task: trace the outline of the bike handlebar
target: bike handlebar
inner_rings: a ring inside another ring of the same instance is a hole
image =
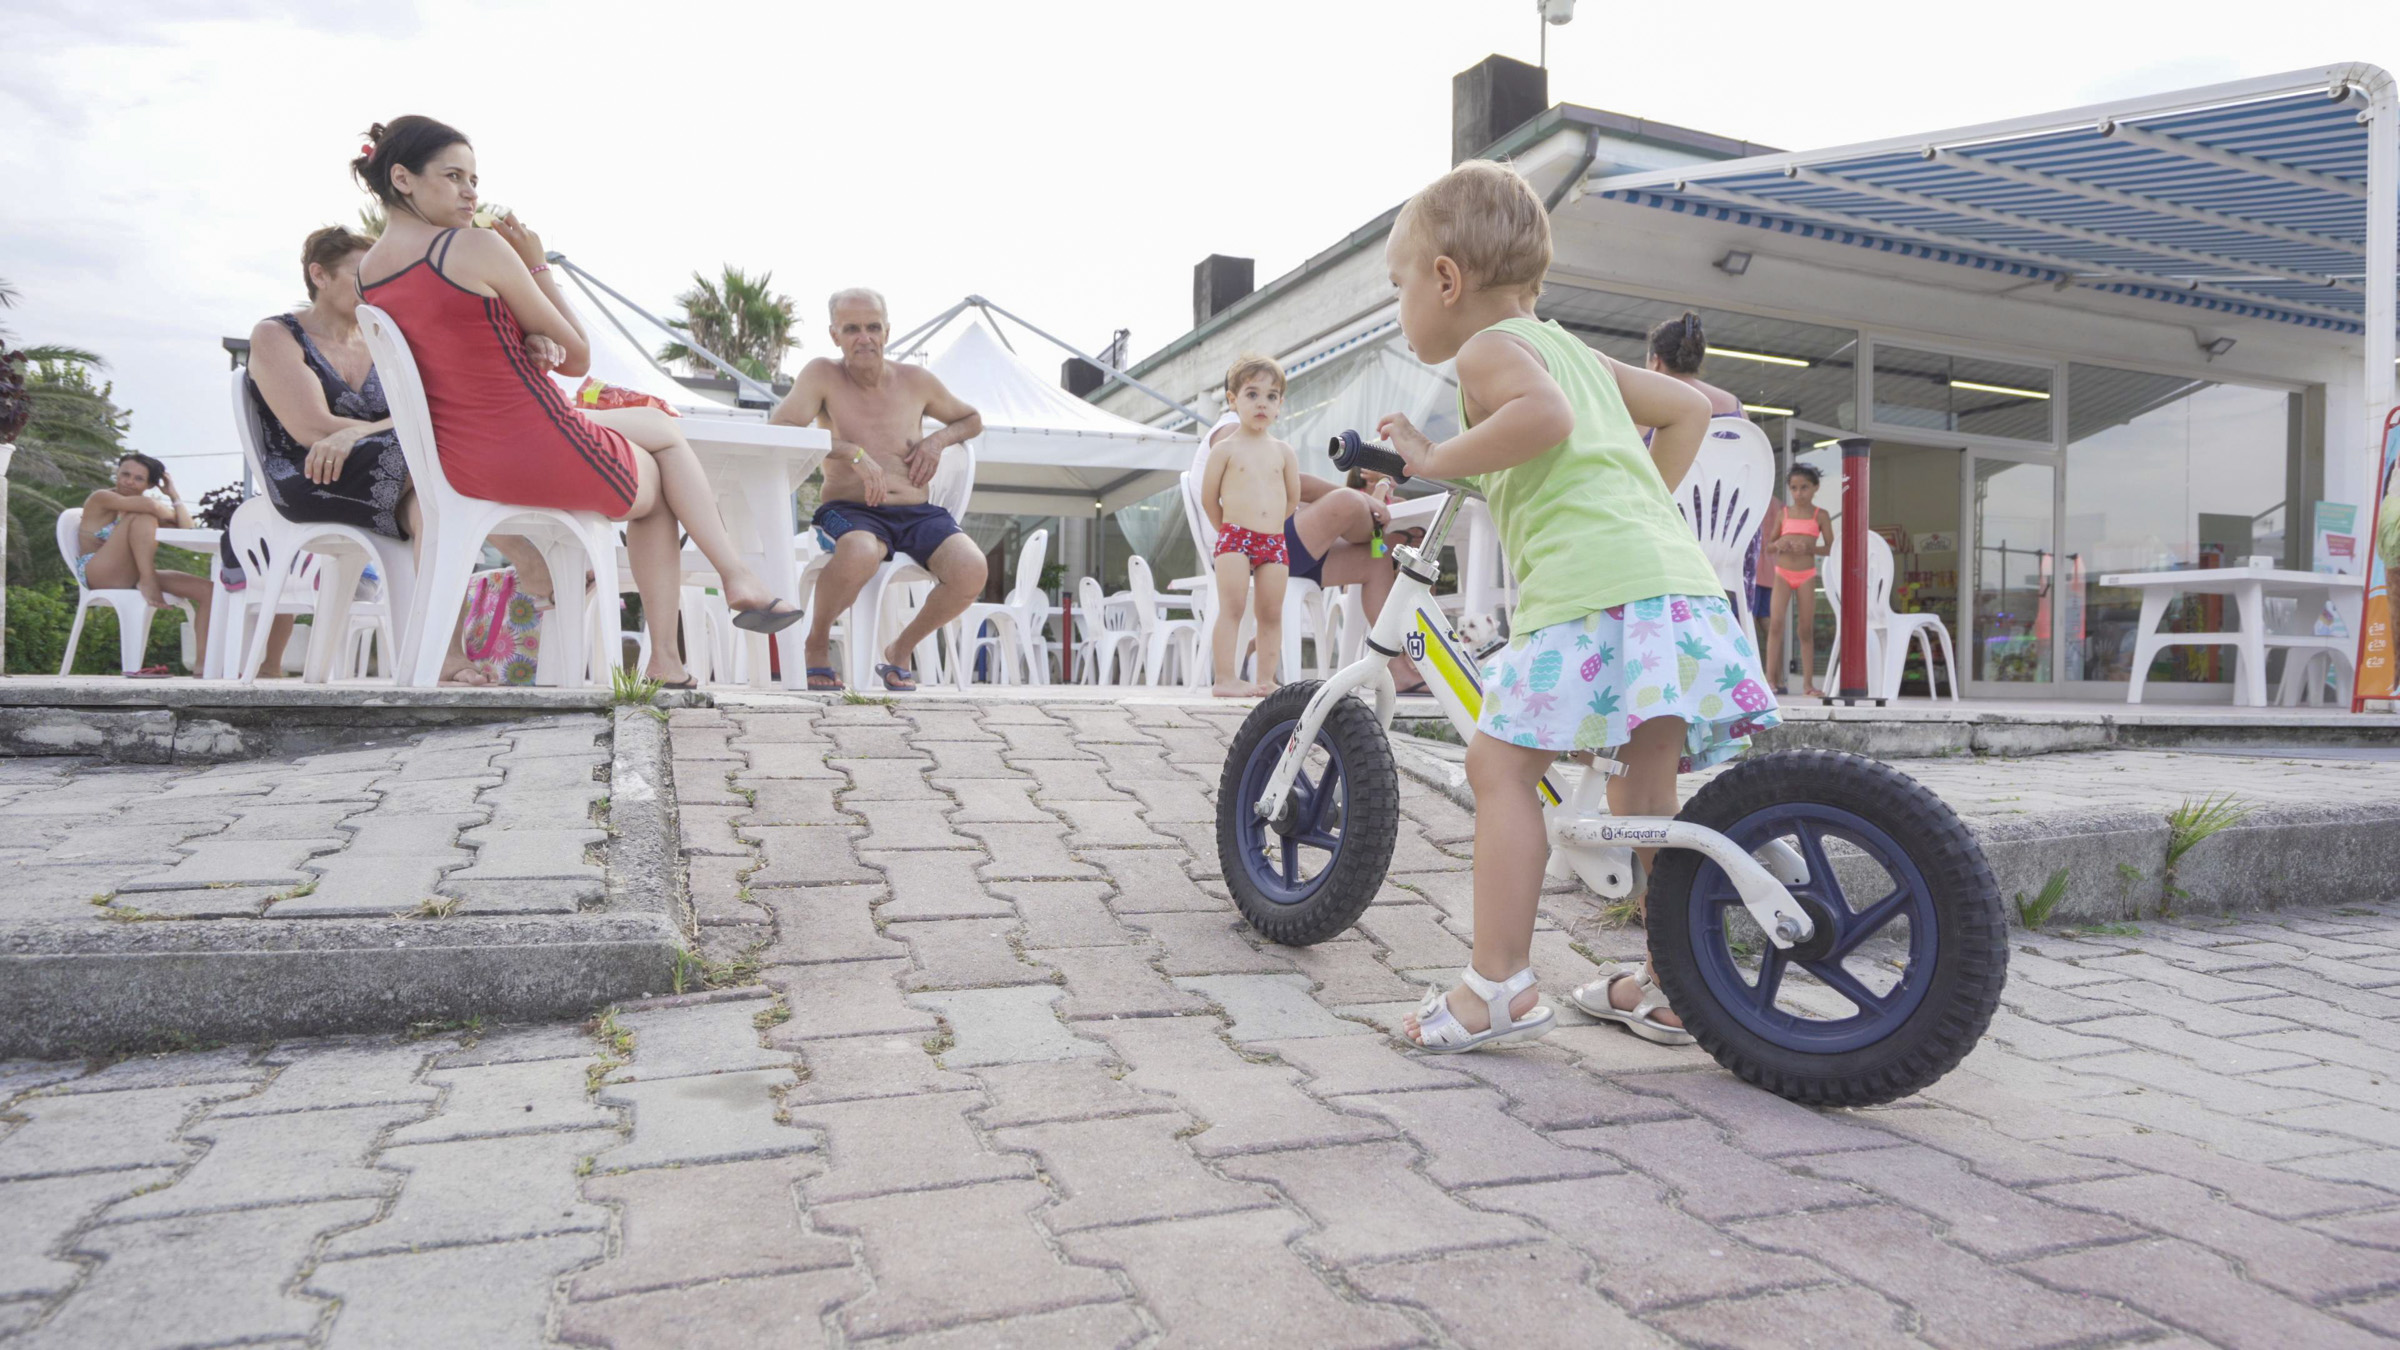
[[[1406,482],[1410,475],[1405,461],[1396,451],[1366,440],[1356,430],[1344,430],[1332,438],[1328,450],[1334,466],[1345,474],[1357,468],[1391,477],[1395,482]]]

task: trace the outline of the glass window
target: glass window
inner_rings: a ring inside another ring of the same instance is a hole
[[[1871,386],[1875,419],[1881,425],[1980,435],[2043,444],[2052,444],[2052,372],[2046,368],[1877,343]]]
[[[2070,369],[2068,475],[2064,535],[2070,590],[2078,602],[2066,635],[2068,679],[2129,680],[2141,602],[2140,590],[2099,586],[2103,574],[2233,565],[2258,554],[2284,561],[2287,471],[2297,453],[2289,393],[2104,367],[2077,365]],[[2230,681],[2232,653],[2217,647],[2177,647],[2160,654],[2148,678],[2184,682]],[[2217,597],[2183,597],[2164,620],[2170,632],[2228,628],[2224,601]]]
[[[1971,677],[1998,682],[2047,683],[2051,677],[2054,470],[2048,464],[2011,462],[1977,457],[1972,460],[1974,477],[1972,504],[1976,556]]]
[[[1734,394],[1779,443],[1785,416],[1848,429],[1857,425],[1855,362],[1859,339],[1856,331],[1698,307],[1709,352],[1699,377]],[[1681,317],[1688,306],[1554,284],[1546,289],[1536,308],[1542,318],[1555,320],[1597,350],[1628,364],[1640,365],[1647,359],[1647,334],[1656,323]]]

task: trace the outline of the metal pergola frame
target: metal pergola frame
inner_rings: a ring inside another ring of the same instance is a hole
[[[2362,444],[2375,449],[2395,398],[2395,269],[2400,257],[2400,105],[2390,73],[2356,62],[1851,146],[1585,179],[1569,196],[1617,200],[2052,282],[2061,291],[2078,288],[2361,336],[2364,349]],[[2317,168],[2334,160],[2363,169],[2363,177]]]

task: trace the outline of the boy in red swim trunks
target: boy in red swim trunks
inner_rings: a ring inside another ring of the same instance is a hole
[[[1229,408],[1239,417],[1239,425],[1220,428],[1209,448],[1200,489],[1203,508],[1217,533],[1212,562],[1218,601],[1213,637],[1214,694],[1229,697],[1262,695],[1274,687],[1273,672],[1281,649],[1282,608],[1290,567],[1284,524],[1301,500],[1297,456],[1289,445],[1267,433],[1280,411],[1285,390],[1285,374],[1273,359],[1252,355],[1235,361],[1224,385]],[[1238,634],[1253,581],[1257,589],[1256,682],[1239,679]]]

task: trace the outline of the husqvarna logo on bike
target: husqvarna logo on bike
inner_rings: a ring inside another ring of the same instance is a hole
[[[1410,631],[1405,638],[1405,646],[1408,657],[1413,661],[1421,661],[1425,659],[1427,649],[1425,637],[1421,631]]]
[[[1664,827],[1626,827],[1602,824],[1598,831],[1600,841],[1610,843],[1659,843],[1665,840],[1667,832]]]

